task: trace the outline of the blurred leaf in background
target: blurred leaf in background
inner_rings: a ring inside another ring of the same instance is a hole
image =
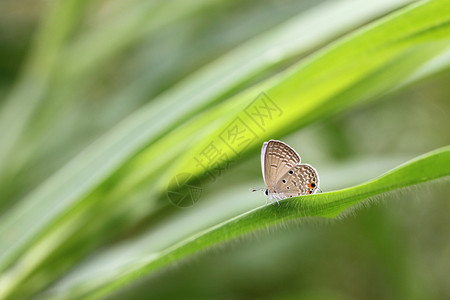
[[[67,299],[107,297],[117,299],[177,298],[408,299],[450,299],[449,205],[448,164],[450,90],[450,1],[385,0],[369,2],[359,0],[319,1],[215,1],[197,0],[167,1],[111,0],[21,1],[3,0],[0,9],[0,299]],[[263,186],[259,160],[261,143],[271,138],[284,140],[298,151],[303,161],[317,167],[325,194],[286,201],[280,208],[264,207],[264,195],[248,192],[251,187]],[[169,195],[174,177],[185,173],[192,175],[201,194],[193,205],[182,208],[171,203]],[[232,149],[226,148],[222,132],[239,121],[256,133],[250,143]],[[225,158],[213,165],[200,166],[195,159],[210,145],[219,146]],[[264,120],[264,127],[251,119],[251,110],[269,102],[278,114]],[[417,157],[421,157],[366,185],[358,185]],[[340,214],[344,209],[371,196],[370,200]]]

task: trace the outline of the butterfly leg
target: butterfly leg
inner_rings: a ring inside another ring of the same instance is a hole
[[[272,205],[275,205],[275,202],[279,204],[278,200],[279,198],[277,194],[273,194],[269,195],[271,197],[269,198]],[[274,199],[275,201],[273,201]]]
[[[279,196],[281,195],[277,195],[275,198],[275,199],[279,207],[280,205],[280,204],[278,200],[279,200],[283,199]]]
[[[267,204],[268,199],[273,206],[274,204],[274,200],[273,202],[274,196],[273,194],[269,194],[266,200],[266,206]]]

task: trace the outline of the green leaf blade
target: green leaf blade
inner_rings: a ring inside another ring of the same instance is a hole
[[[269,205],[259,207],[218,224],[185,239],[159,252],[137,259],[135,263],[124,266],[119,273],[104,274],[105,281],[95,280],[89,284],[73,287],[67,291],[70,299],[80,297],[93,299],[105,296],[133,281],[143,276],[159,270],[172,263],[201,252],[213,246],[228,242],[236,238],[257,232],[262,229],[282,225],[293,221],[298,222],[311,217],[335,218],[354,206],[371,197],[436,179],[445,178],[450,175],[450,145],[420,156],[368,182],[353,187],[331,192],[285,199],[280,201],[280,205]],[[57,293],[61,296],[61,290]]]

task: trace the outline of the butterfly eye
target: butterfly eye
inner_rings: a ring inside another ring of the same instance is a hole
[[[265,195],[268,196],[268,189],[265,190]]]

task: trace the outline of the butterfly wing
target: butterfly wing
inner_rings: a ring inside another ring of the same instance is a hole
[[[294,197],[302,195],[312,194],[316,192],[319,186],[319,179],[317,171],[311,166],[307,164],[299,164],[292,168],[282,176],[275,186],[275,190],[280,194],[286,197]]]
[[[269,142],[264,142],[262,147],[261,154],[261,168],[264,181],[265,184],[268,188],[268,184],[265,173],[265,163],[266,151],[268,143]]]
[[[300,163],[300,156],[296,152],[296,151],[286,144],[280,141],[275,140],[271,140],[268,142],[264,143],[262,150],[262,170],[265,183],[268,188],[272,191],[276,190],[278,192],[275,187],[278,181],[281,180],[281,176],[285,174],[295,166]]]

